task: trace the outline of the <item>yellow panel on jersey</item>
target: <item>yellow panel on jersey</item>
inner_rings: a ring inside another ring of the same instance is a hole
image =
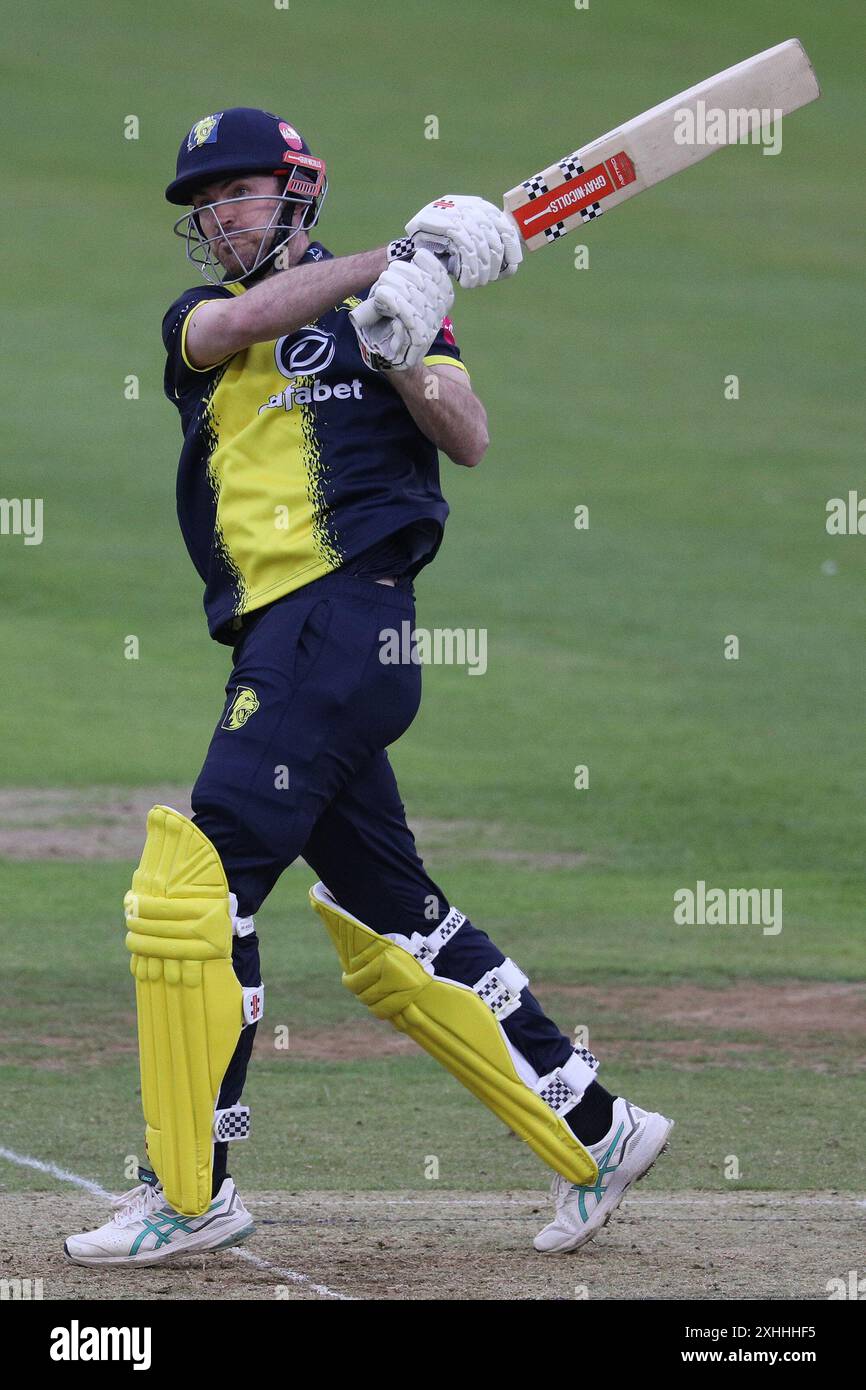
[[[141,1083],[148,1156],[173,1208],[188,1216],[205,1213],[211,1201],[214,1113],[220,1087],[242,1029],[243,991],[232,966],[232,932],[227,881],[220,858],[210,840],[184,815],[159,805],[148,814],[146,843],[124,904],[128,928],[126,940],[136,984]]]
[[[517,1071],[500,1026],[490,1009],[472,990],[428,974],[408,950],[371,930],[336,903],[319,883],[309,892],[312,905],[323,919],[341,960],[343,984],[378,1016],[413,1038],[526,1142],[545,1163],[577,1185],[593,1183],[597,1177],[597,1165],[563,1119],[524,1082]]]
[[[338,566],[341,557],[316,523],[320,511],[320,447],[310,406],[297,401],[298,394],[313,387],[313,377],[295,376],[288,384],[275,369],[275,343],[261,343],[234,355],[210,397],[208,418],[212,447],[207,467],[216,502],[216,529],[224,559],[237,576],[237,612],[251,611],[281,593],[285,593]]]

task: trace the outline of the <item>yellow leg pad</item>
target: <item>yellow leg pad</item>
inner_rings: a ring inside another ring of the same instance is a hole
[[[221,1084],[242,1028],[243,991],[231,963],[232,933],[228,886],[220,858],[211,842],[189,819],[168,807],[156,806],[148,814],[146,843],[124,903],[132,972],[135,977],[142,1095],[149,1158],[172,1206],[185,1215],[201,1215],[211,1202],[214,1110]]]
[[[567,1125],[519,1076],[500,1027],[490,1010],[472,990],[429,975],[408,951],[367,927],[338,906],[324,899],[318,886],[309,893],[312,905],[323,919],[341,961],[343,984],[379,1018],[387,1019],[400,1031],[409,1035],[525,1141],[545,1163],[577,1185],[596,1182],[598,1166]]]

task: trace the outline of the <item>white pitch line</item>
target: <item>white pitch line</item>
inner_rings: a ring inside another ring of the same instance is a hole
[[[93,1196],[109,1200],[115,1196],[99,1184],[74,1173],[53,1163],[18,1153],[0,1145],[0,1157],[19,1166],[31,1168],[83,1189]],[[310,1276],[281,1267],[245,1249],[238,1247],[231,1247],[222,1252],[245,1260],[259,1268],[272,1271],[288,1282],[308,1285],[312,1291],[323,1296],[340,1300],[354,1301],[352,1296],[331,1290],[327,1286],[314,1283]]]
[[[237,1247],[226,1253],[232,1253],[260,1268],[269,1270],[274,1272],[290,1282],[306,1284],[313,1291],[323,1296],[346,1301],[354,1301],[353,1296],[334,1291],[323,1285],[313,1283],[309,1276],[290,1270],[282,1268],[242,1247]]]
[[[61,1181],[67,1182],[84,1189],[94,1196],[110,1200],[114,1194],[110,1193],[97,1183],[75,1174],[52,1163],[43,1161],[27,1155],[22,1155],[0,1145],[0,1158],[24,1167],[29,1167],[50,1175]]]

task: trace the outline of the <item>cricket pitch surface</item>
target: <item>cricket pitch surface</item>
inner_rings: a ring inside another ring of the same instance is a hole
[[[63,1237],[107,1220],[106,1204],[80,1192],[8,1194],[0,1202],[7,1238],[0,1259],[42,1280],[44,1299],[322,1300],[655,1300],[828,1299],[828,1282],[862,1263],[863,1199],[833,1192],[631,1194],[596,1241],[569,1255],[538,1255],[531,1246],[532,1235],[550,1218],[551,1204],[542,1192],[468,1194],[455,1192],[342,1193],[316,1192],[243,1192],[257,1223],[256,1233],[237,1249],[136,1269],[98,1269],[73,1266],[62,1254]]]

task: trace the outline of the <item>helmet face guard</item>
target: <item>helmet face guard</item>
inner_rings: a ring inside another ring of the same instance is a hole
[[[280,253],[300,231],[311,229],[318,221],[328,186],[324,161],[306,153],[292,153],[290,169],[247,168],[233,171],[232,178],[268,173],[287,178],[282,194],[245,194],[231,198],[218,199],[187,212],[175,222],[173,231],[185,241],[187,258],[200,269],[205,280],[212,284],[236,283],[252,275]],[[230,205],[244,202],[271,202],[274,206],[269,220],[255,226],[225,230],[219,211]],[[226,271],[215,252],[219,244],[229,245],[238,268],[234,274]],[[255,254],[242,253],[235,243],[237,238],[261,233]],[[217,229],[211,237],[205,237],[199,217],[205,210],[213,215]],[[296,206],[303,206],[304,212],[297,225],[292,225]]]

